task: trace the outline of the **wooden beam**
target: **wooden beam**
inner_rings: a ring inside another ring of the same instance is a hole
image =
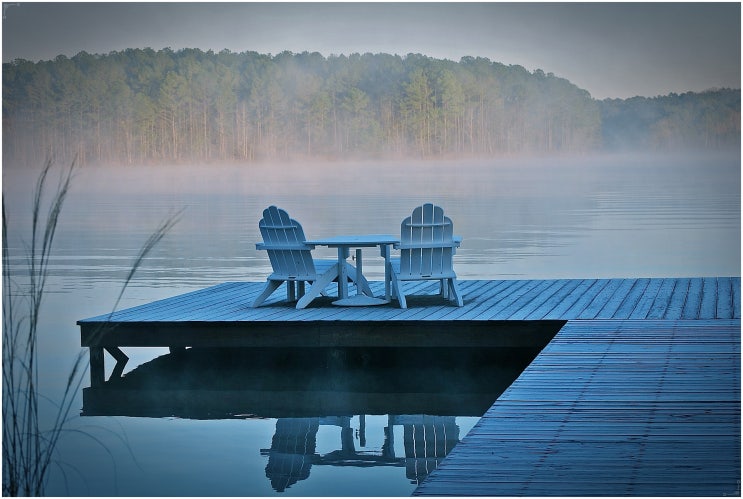
[[[96,327],[81,325],[81,346],[130,347],[365,347],[387,346],[392,347],[454,347],[471,346],[494,347],[543,347],[557,332],[566,321],[550,321],[482,321],[452,322],[448,321],[342,322],[311,321],[298,324],[278,322],[256,322],[252,323],[232,322],[209,323],[205,322],[134,322],[118,323],[101,334]]]

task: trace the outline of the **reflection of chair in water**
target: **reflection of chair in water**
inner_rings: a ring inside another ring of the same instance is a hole
[[[459,427],[456,423],[456,416],[439,416],[418,415],[414,416],[390,416],[390,425],[397,424],[402,424],[404,428],[404,442],[406,461],[406,477],[419,484],[437,467],[440,462],[453,448],[459,441]]]
[[[462,295],[459,291],[453,266],[453,256],[462,239],[454,236],[452,220],[445,216],[442,208],[428,203],[414,209],[413,214],[402,221],[401,228],[401,241],[394,247],[400,250],[400,258],[390,260],[390,272],[393,295],[397,298],[401,308],[407,308],[406,298],[402,288],[402,281],[439,280],[441,293],[444,298],[449,298],[459,306],[463,305]]]
[[[313,464],[329,464],[323,461],[328,459],[333,465],[336,460],[348,459],[356,454],[353,438],[353,430],[350,423],[352,417],[346,416],[333,416],[321,418],[316,417],[304,418],[278,418],[276,425],[276,430],[272,440],[271,448],[261,450],[261,455],[268,455],[268,463],[265,470],[274,490],[278,492],[282,492],[299,481],[309,478],[311,468]],[[320,425],[337,426],[341,428],[341,440],[342,448],[325,456],[316,455],[317,433]]]
[[[269,458],[265,471],[275,491],[281,492],[297,482],[308,478],[315,454],[316,442],[316,436],[319,426],[319,418],[279,418],[276,423],[276,429],[272,442],[270,450],[261,450],[262,455],[268,454]]]
[[[264,242],[256,244],[257,250],[266,250],[274,272],[268,276],[266,285],[261,293],[250,306],[259,307],[282,283],[287,282],[287,301],[294,301],[303,295],[305,282],[313,283],[322,289],[335,280],[335,266],[338,260],[313,260],[311,253],[313,247],[305,243],[306,239],[302,227],[297,221],[290,218],[286,211],[275,206],[271,206],[263,211],[263,219],[258,223]],[[346,267],[346,274],[352,282],[356,277],[356,268],[344,261]],[[363,284],[365,291],[369,289],[368,283],[364,280]],[[299,288],[295,298],[295,286],[298,282]]]
[[[320,465],[365,467],[384,466],[406,467],[406,477],[415,483],[420,483],[459,442],[459,427],[454,416],[404,415],[388,415],[388,426],[384,428],[384,442],[380,451],[356,450],[354,439],[354,433],[349,416],[340,416],[301,418],[278,418],[270,449],[262,449],[260,454],[269,456],[265,471],[275,491],[282,492],[299,481],[309,478],[311,467]],[[322,455],[316,453],[318,428],[322,425],[341,427],[341,448]],[[395,456],[394,426],[403,426],[405,457],[399,458]],[[359,415],[360,426],[357,435],[361,447],[365,447],[365,416]]]

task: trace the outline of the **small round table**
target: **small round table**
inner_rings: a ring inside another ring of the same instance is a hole
[[[336,266],[338,281],[338,291],[339,299],[332,303],[339,306],[366,306],[387,304],[391,301],[389,268],[390,258],[390,247],[399,242],[399,237],[385,234],[367,234],[363,235],[343,235],[320,239],[307,240],[306,244],[314,246],[325,246],[338,249],[338,261]],[[380,253],[385,261],[385,295],[384,299],[366,295],[362,292],[360,283],[364,281],[362,266],[362,248],[380,246]],[[350,248],[356,248],[356,273],[357,295],[349,297],[348,292],[348,277],[346,272],[345,261],[350,254]]]

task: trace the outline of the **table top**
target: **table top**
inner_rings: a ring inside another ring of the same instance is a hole
[[[312,245],[334,247],[370,247],[387,244],[394,244],[400,241],[399,236],[384,234],[361,234],[359,235],[342,235],[319,239],[305,240],[306,244]]]

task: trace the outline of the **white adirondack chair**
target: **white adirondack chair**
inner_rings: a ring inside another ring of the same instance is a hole
[[[410,217],[405,218],[401,225],[401,241],[393,247],[400,250],[400,258],[391,259],[390,272],[393,297],[397,298],[401,308],[407,308],[405,294],[402,289],[402,281],[438,280],[441,282],[440,290],[443,297],[451,300],[459,306],[463,305],[462,295],[459,291],[453,266],[453,256],[462,239],[453,235],[453,225],[451,220],[445,216],[442,208],[429,203],[416,207]]]
[[[252,303],[253,308],[260,306],[282,283],[287,282],[287,300],[291,302],[297,300],[303,296],[305,291],[305,282],[316,283],[324,287],[335,280],[329,277],[336,271],[337,260],[316,260],[312,258],[311,251],[314,247],[305,243],[306,239],[302,227],[297,221],[290,218],[286,211],[275,206],[271,206],[263,211],[263,219],[258,223],[264,242],[256,244],[256,250],[267,250],[273,271],[267,278],[267,282],[262,292]],[[354,282],[356,275],[356,269],[346,261],[348,279]],[[363,285],[368,289],[368,283],[364,282]],[[298,289],[294,288],[298,283]]]

